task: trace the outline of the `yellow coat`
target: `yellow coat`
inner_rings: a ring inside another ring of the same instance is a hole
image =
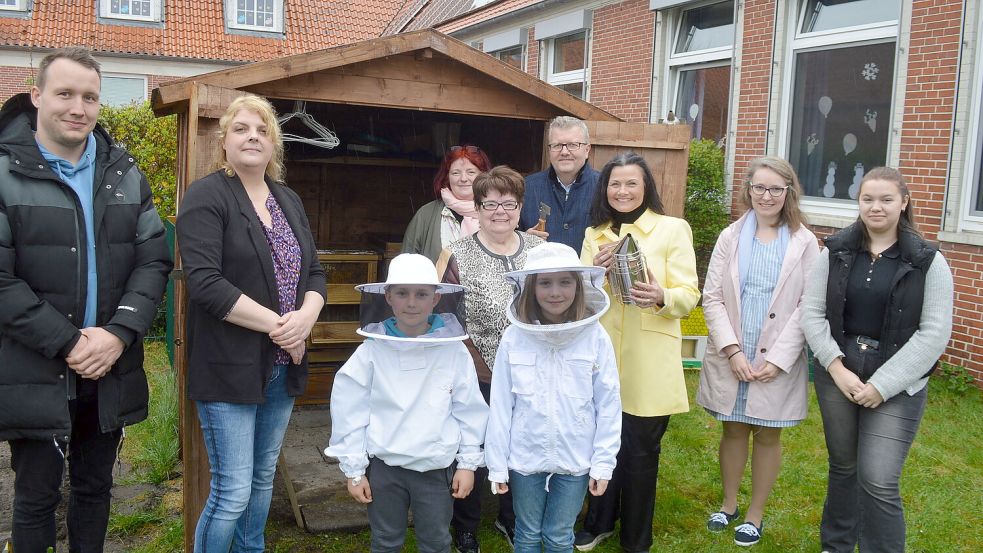
[[[610,223],[586,229],[581,258],[584,264],[591,265],[600,245],[615,242],[630,232],[635,238],[650,270],[665,293],[664,307],[641,309],[633,305],[625,305],[612,296],[611,307],[601,320],[611,339],[615,349],[620,377],[623,411],[636,416],[660,416],[689,411],[688,398],[682,368],[680,319],[688,314],[696,305],[700,297],[691,229],[686,220],[662,215],[647,210],[632,224],[622,225],[619,236],[612,232]],[[610,285],[606,283],[605,290],[611,295]]]

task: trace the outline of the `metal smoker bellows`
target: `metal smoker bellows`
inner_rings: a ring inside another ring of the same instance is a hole
[[[645,283],[649,282],[645,259],[632,235],[628,233],[614,248],[611,269],[608,276],[612,292],[623,304],[634,304],[631,295],[631,290],[634,283],[639,281]]]

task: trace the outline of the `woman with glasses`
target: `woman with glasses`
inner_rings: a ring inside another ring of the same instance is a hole
[[[422,206],[411,220],[405,232],[402,244],[402,253],[416,253],[424,255],[436,262],[442,250],[452,242],[477,231],[479,223],[472,190],[473,181],[478,174],[491,169],[491,163],[487,155],[476,145],[452,146],[445,154],[433,182],[433,189],[436,199]]]
[[[763,509],[780,469],[782,455],[780,438],[782,428],[794,426],[806,417],[808,368],[804,337],[799,324],[799,308],[810,269],[819,252],[816,236],[805,227],[799,207],[801,188],[793,168],[783,159],[763,156],[750,162],[740,196],[748,211],[721,233],[714,248],[705,282],[703,305],[709,335],[696,401],[722,424],[719,457],[723,494],[720,509],[710,515],[706,528],[712,532],[723,532],[740,514],[738,493],[749,455],[749,438],[753,443],[751,458],[751,497],[743,522],[735,528],[734,541],[746,547],[761,540]]]
[[[859,552],[904,552],[907,532],[899,486],[901,472],[926,406],[928,378],[945,349],[951,334],[953,302],[953,278],[948,264],[936,245],[924,239],[915,227],[912,200],[904,178],[897,169],[882,167],[870,170],[861,180],[858,197],[859,220],[825,240],[826,248],[818,257],[803,302],[801,322],[804,334],[822,368],[815,370],[815,387],[823,422],[829,462],[827,493],[820,526],[822,549],[831,553]]]
[[[613,247],[629,234],[635,239],[648,267],[648,282],[636,282],[631,291],[631,304],[615,300],[601,320],[613,343],[619,366],[622,406],[622,444],[613,476],[605,494],[599,497],[591,496],[583,528],[575,537],[575,547],[582,551],[590,550],[612,533],[620,512],[621,528],[621,546],[627,553],[648,552],[652,544],[652,527],[661,443],[671,414],[689,411],[688,399],[682,367],[680,319],[694,308],[700,297],[691,229],[685,220],[665,215],[654,179],[644,159],[635,152],[620,154],[607,163],[601,172],[591,211],[592,225],[586,232],[581,258],[583,263],[607,268],[609,283],[613,266]]]
[[[478,175],[473,182],[474,203],[479,216],[479,231],[450,244],[441,254],[436,267],[446,283],[463,285],[466,291],[466,324],[470,339],[467,343],[475,364],[481,391],[487,403],[490,394],[491,372],[501,336],[508,324],[507,310],[512,298],[511,287],[505,277],[506,272],[522,270],[525,264],[527,251],[542,243],[542,239],[517,230],[525,188],[523,176],[507,166],[499,166]],[[480,493],[476,490],[467,498],[455,502],[453,522],[455,546],[460,553],[478,553],[477,533],[481,510],[479,501]],[[498,517],[494,525],[510,542],[514,532],[515,519],[510,495],[500,496]],[[474,476],[477,483],[487,478],[487,469],[480,469]]]

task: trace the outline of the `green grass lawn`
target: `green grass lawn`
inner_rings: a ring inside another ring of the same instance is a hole
[[[983,393],[975,389],[962,395],[949,390],[944,379],[936,375],[931,381],[927,411],[905,468],[902,483],[908,526],[908,552],[983,552],[983,527],[980,523],[983,510]],[[711,534],[704,529],[707,515],[719,507],[720,495],[716,456],[720,425],[694,403],[689,413],[674,416],[664,439],[652,552],[734,552],[733,532]],[[826,454],[818,408],[810,386],[810,413],[801,425],[784,431],[784,466],[766,510],[764,537],[752,550],[759,552],[819,552],[818,525],[825,489]],[[175,467],[167,427],[176,423],[173,398],[168,399],[165,390],[174,390],[165,353],[159,344],[148,347],[147,365],[154,397],[150,420],[129,431],[124,454],[144,481],[156,482],[170,477]],[[311,535],[297,529],[291,522],[270,521],[267,529],[268,551],[280,553],[367,553],[370,533]],[[167,501],[136,523],[143,538],[133,551],[160,553],[179,550],[182,530],[176,504]],[[489,515],[480,530],[483,553],[505,553],[510,551],[503,539],[492,530]],[[600,553],[620,553],[616,535],[594,549]],[[741,510],[747,510],[751,482],[747,476],[740,494]],[[692,398],[697,388],[698,372],[687,371],[687,383]],[[122,528],[135,522],[119,516],[115,522]],[[415,551],[411,530],[405,551]]]
[[[905,468],[902,486],[908,524],[908,552],[983,552],[983,526],[980,522],[983,511],[983,394],[975,390],[962,396],[948,391],[940,379],[932,379],[927,411]],[[694,403],[690,413],[673,416],[663,446],[652,552],[731,552],[742,549],[734,544],[732,530],[713,535],[704,529],[707,516],[719,507],[720,496],[717,457],[719,424]],[[818,407],[810,385],[810,414],[805,422],[784,432],[784,466],[766,510],[764,537],[752,550],[759,552],[819,552],[818,527],[825,490],[826,453]],[[368,534],[309,536],[287,526],[272,523],[268,530],[269,549],[279,553],[320,552],[368,552]],[[489,516],[479,532],[483,553],[506,553],[510,550],[500,535],[492,530]],[[593,550],[600,553],[620,553],[616,535]],[[750,493],[749,474],[740,491],[741,510],[746,510]],[[698,374],[692,370],[686,375],[691,398],[697,388]],[[406,550],[413,551],[412,532]]]

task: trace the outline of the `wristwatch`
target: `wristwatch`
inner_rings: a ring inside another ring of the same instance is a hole
[[[352,478],[351,479],[351,483],[352,487],[360,485],[361,482],[364,476],[360,475]]]

